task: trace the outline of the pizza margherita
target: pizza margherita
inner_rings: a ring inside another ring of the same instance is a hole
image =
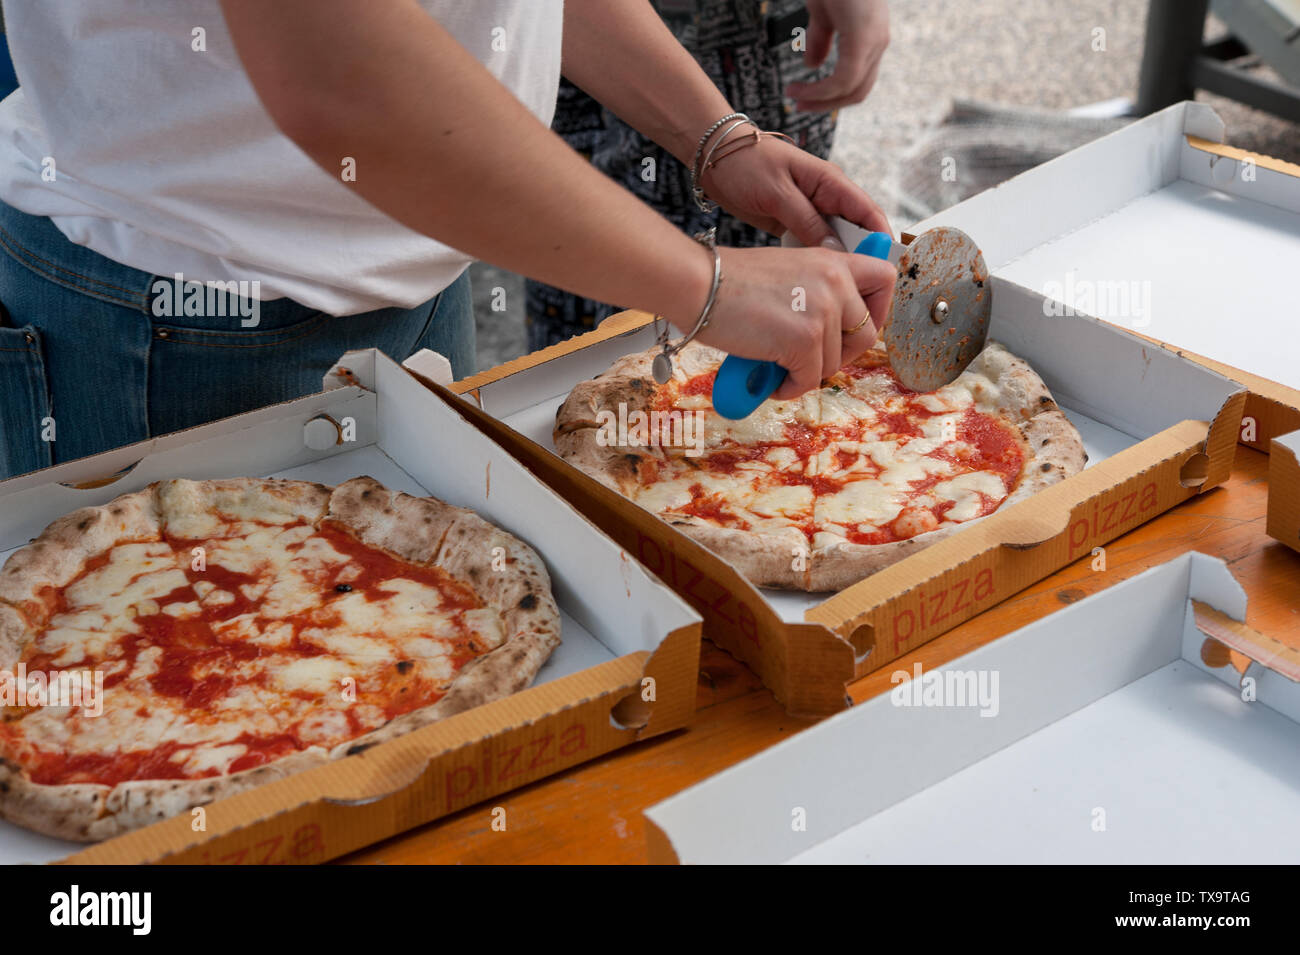
[[[840,589],[974,521],[1081,470],[1086,458],[1079,435],[1029,365],[992,342],[954,382],[928,394],[910,391],[896,379],[882,350],[870,350],[816,389],[790,401],[767,400],[750,418],[731,422],[713,412],[710,395],[722,352],[691,343],[676,357],[673,377],[661,386],[650,375],[654,349],[619,360],[605,374],[577,386],[559,409],[553,438],[560,456],[717,552],[757,585],[817,592]]]
[[[47,834],[80,841],[100,840],[276,778],[334,759],[527,686],[559,641],[559,618],[545,567],[532,548],[465,509],[388,490],[370,478],[356,478],[334,488],[308,482],[252,479],[165,481],[63,517],[8,560],[0,574],[0,670],[19,695],[0,707],[0,817]],[[67,673],[81,674],[98,685],[71,703],[55,693]]]

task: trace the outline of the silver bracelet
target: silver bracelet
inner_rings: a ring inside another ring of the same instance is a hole
[[[707,198],[704,193],[699,181],[705,171],[712,165],[714,156],[717,151],[732,133],[741,126],[748,125],[754,129],[756,142],[761,133],[760,128],[751,119],[743,118],[737,120],[725,129],[713,142],[698,169],[698,173],[692,176],[692,190],[694,201],[701,212],[708,213],[718,208],[718,203]]]
[[[692,330],[675,344],[669,344],[669,326],[666,320],[660,330],[660,315],[656,314],[653,319],[657,344],[662,350],[652,361],[652,375],[657,383],[665,385],[672,376],[672,356],[678,353],[708,326],[712,309],[715,303],[722,279],[721,258],[716,246],[716,226],[704,232],[695,234],[694,239],[709,248],[714,257],[714,272],[712,284],[707,300]]]
[[[703,193],[698,184],[699,177],[702,173],[700,166],[700,161],[709,138],[724,124],[732,120],[741,120],[750,121],[746,113],[734,112],[722,117],[709,127],[699,141],[693,159],[691,167],[691,188],[697,204],[706,212],[711,210],[701,205]]]

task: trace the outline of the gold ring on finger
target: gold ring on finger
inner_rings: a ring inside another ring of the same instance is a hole
[[[869,310],[864,316],[864,317],[861,321],[843,334],[851,335],[857,332],[865,326],[871,319]]]

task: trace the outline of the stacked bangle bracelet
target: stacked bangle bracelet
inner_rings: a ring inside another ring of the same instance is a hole
[[[791,137],[779,132],[762,130],[744,113],[732,113],[723,117],[710,126],[698,143],[691,167],[691,187],[693,198],[700,211],[708,213],[719,207],[705,196],[700,180],[706,170],[714,166],[725,157],[748,146],[755,145],[765,136],[780,138],[792,143]],[[731,143],[730,148],[721,149],[734,131],[745,125],[752,127],[752,135]],[[705,154],[705,146],[717,131],[726,123],[731,123],[716,139]]]
[[[659,384],[665,384],[672,376],[672,356],[678,353],[708,325],[712,308],[715,304],[722,277],[721,258],[716,246],[716,227],[705,232],[697,233],[694,238],[709,248],[713,255],[714,269],[712,284],[707,300],[693,328],[684,337],[674,344],[669,343],[669,327],[667,322],[660,328],[661,315],[655,315],[653,321],[657,344],[661,350],[652,362],[652,375]]]
[[[763,136],[774,136],[793,143],[790,137],[778,132],[763,131],[746,114],[735,112],[724,116],[710,126],[698,142],[691,166],[691,186],[695,202],[702,212],[709,213],[718,207],[706,198],[699,182],[703,172],[727,156],[748,146],[757,144]],[[672,357],[678,353],[707,327],[722,280],[721,258],[716,246],[716,227],[696,234],[694,238],[711,250],[714,261],[713,281],[707,300],[693,328],[675,344],[669,342],[669,324],[665,321],[660,328],[661,316],[656,314],[653,321],[657,344],[661,350],[652,363],[652,375],[659,384],[665,384],[672,376]],[[752,135],[731,143],[729,148],[722,148],[733,132],[745,125],[752,127]],[[716,139],[706,153],[705,148],[714,134],[726,124],[730,124]]]

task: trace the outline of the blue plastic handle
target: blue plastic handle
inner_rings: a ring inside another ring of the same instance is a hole
[[[741,420],[752,414],[781,384],[787,376],[787,370],[772,362],[747,359],[732,355],[725,359],[717,372],[712,393],[713,406],[719,415],[730,420]],[[854,252],[886,260],[893,245],[892,237],[886,233],[875,232],[867,235],[855,248]]]
[[[732,420],[740,420],[748,417],[777,389],[787,376],[787,370],[774,362],[749,359],[731,355],[726,357],[718,371],[713,385],[712,400],[714,408],[722,417]]]
[[[883,260],[887,260],[894,243],[892,238],[888,233],[874,232],[864,237],[853,250],[855,254],[863,254]]]

